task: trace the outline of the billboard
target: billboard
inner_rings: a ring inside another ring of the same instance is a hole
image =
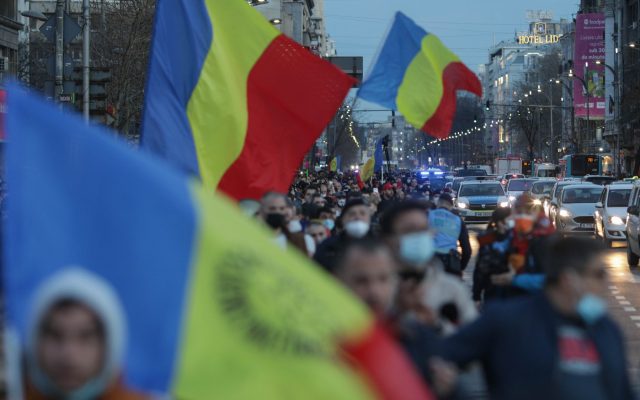
[[[576,20],[576,29],[574,63],[574,101],[575,113],[576,117],[595,119],[604,119],[605,111],[605,84],[604,80],[605,72],[605,43],[604,39],[605,29],[605,17],[603,13],[589,13],[587,14],[578,14]],[[601,61],[599,66],[596,61]]]

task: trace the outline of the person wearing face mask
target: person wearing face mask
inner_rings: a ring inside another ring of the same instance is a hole
[[[269,192],[262,197],[260,204],[260,208],[258,214],[261,220],[274,231],[275,237],[275,243],[282,248],[294,247],[310,257],[315,253],[315,244],[312,238],[302,232],[302,225],[299,221],[295,219],[295,209],[290,201],[284,194],[273,192]]]
[[[473,282],[472,295],[475,302],[479,306],[483,303],[493,299],[506,297],[505,288],[494,286],[491,282],[491,276],[503,274],[509,271],[508,258],[508,254],[513,236],[513,229],[510,208],[498,208],[493,213],[491,219],[485,232],[477,236],[479,248],[473,275]]]
[[[461,278],[463,272],[466,268],[470,260],[472,252],[468,232],[465,224],[460,217],[452,212],[453,206],[453,198],[447,194],[443,194],[439,196],[437,203],[437,209],[429,212],[429,224],[434,231],[438,257],[442,261],[446,272],[452,274]],[[462,248],[462,252],[458,254],[458,246]]]
[[[339,225],[343,228],[341,232],[330,237],[322,243],[315,253],[314,260],[323,267],[330,272],[334,270],[338,254],[353,240],[373,236],[370,230],[371,224],[371,214],[368,204],[361,198],[355,198],[348,201],[343,209],[339,219]]]
[[[369,308],[376,317],[394,333],[396,338],[425,380],[435,391],[439,398],[449,398],[456,386],[457,370],[452,365],[441,360],[428,361],[438,354],[440,340],[435,332],[427,326],[415,324],[397,324],[394,314],[395,303],[398,289],[398,267],[392,253],[385,243],[369,238],[351,241],[339,256],[334,273],[337,279]]]
[[[327,230],[333,234],[335,231],[335,215],[333,209],[327,206],[318,210],[318,212],[316,220],[320,220],[327,229]]]
[[[519,400],[558,399],[629,400],[634,398],[628,374],[623,337],[616,323],[608,317],[606,300],[607,282],[603,247],[599,243],[583,238],[568,238],[554,241],[547,250],[549,258],[545,263],[546,279],[544,291],[538,295],[525,297],[514,301],[498,303],[491,307],[475,322],[444,342],[444,357],[462,367],[472,361],[481,361],[484,366],[492,399]]]
[[[477,311],[466,286],[459,279],[444,272],[442,265],[436,257],[436,245],[430,230],[426,204],[418,201],[405,201],[396,205],[385,213],[381,222],[381,231],[401,264],[401,293],[406,296],[405,301],[413,309],[410,314],[415,318],[420,319],[427,323],[434,323],[440,327],[443,333],[447,334],[455,330],[457,326],[470,322],[476,318]]]
[[[513,233],[508,254],[508,260],[509,270],[502,274],[495,274],[491,276],[491,284],[505,288],[509,296],[524,295],[541,291],[544,281],[544,270],[543,265],[546,243],[555,235],[555,229],[548,219],[533,203],[533,199],[526,193],[519,197],[514,206],[513,214],[511,218],[513,226]]]

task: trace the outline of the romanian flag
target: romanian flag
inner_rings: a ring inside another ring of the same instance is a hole
[[[8,187],[11,192],[5,235],[4,301],[8,325],[23,345],[29,338],[29,320],[40,287],[51,277],[79,268],[108,282],[120,298],[128,331],[128,342],[122,367],[128,384],[142,391],[169,393],[180,399],[425,399],[432,398],[402,354],[375,323],[362,305],[302,256],[276,247],[270,232],[244,217],[236,206],[144,152],[136,152],[104,131],[86,125],[78,118],[60,113],[54,106],[11,88],[9,94],[8,135],[12,141],[7,154]]]
[[[235,199],[258,198],[268,191],[286,192],[304,156],[338,109],[354,80],[283,35],[244,0],[159,0],[157,6],[155,28],[147,87],[142,139],[143,146],[175,164],[191,175],[198,176],[206,187],[219,189]]]
[[[436,138],[443,138],[449,135],[455,115],[457,90],[465,90],[481,96],[482,86],[476,75],[471,71],[434,35],[425,31],[403,13],[398,12],[391,28],[370,74],[361,86],[358,97],[401,112],[409,123]]]

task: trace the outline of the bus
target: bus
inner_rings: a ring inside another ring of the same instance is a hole
[[[560,161],[560,179],[571,178],[581,178],[587,175],[603,175],[603,163],[602,156],[595,154],[576,154],[574,155],[565,155]]]

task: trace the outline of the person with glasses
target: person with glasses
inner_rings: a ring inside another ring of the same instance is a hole
[[[546,278],[544,290],[540,294],[494,304],[486,310],[480,318],[445,341],[444,348],[445,358],[462,367],[474,361],[482,362],[492,399],[526,400],[533,399],[634,399],[628,374],[623,337],[616,323],[608,316],[605,295],[607,288],[604,249],[599,243],[583,238],[567,238],[553,241],[547,250],[548,257],[545,262]]]

